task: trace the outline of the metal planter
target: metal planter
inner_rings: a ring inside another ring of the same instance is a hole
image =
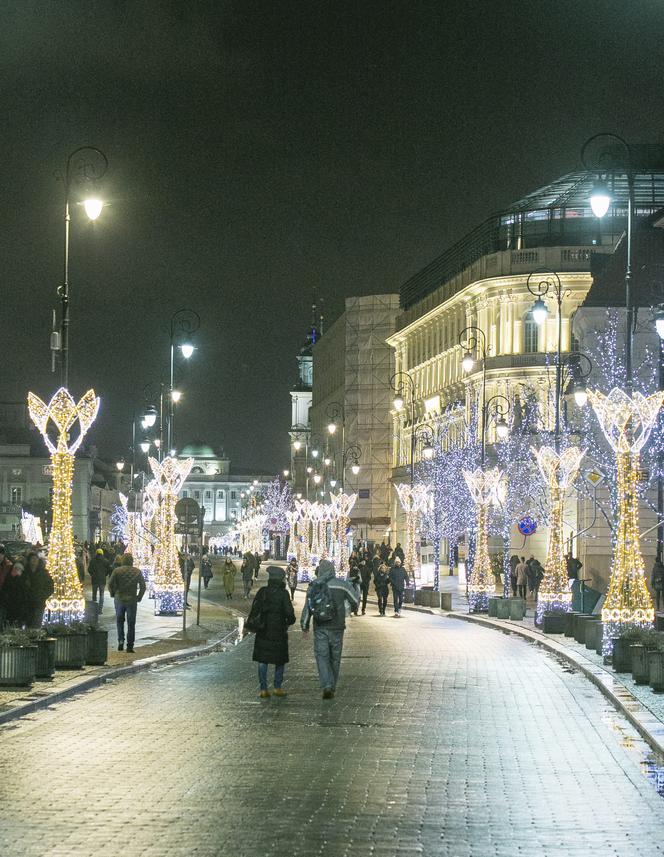
[[[613,641],[612,664],[614,671],[619,672],[631,672],[632,668],[631,641],[618,637]]]
[[[83,667],[86,661],[87,651],[87,634],[70,634],[56,637],[55,656],[55,664],[56,668],[72,669],[79,669]]]
[[[524,598],[509,598],[509,619],[520,621],[524,618],[526,606]]]
[[[546,634],[564,634],[567,620],[567,614],[565,613],[552,611],[543,613],[543,632]]]
[[[56,638],[45,638],[37,641],[37,657],[36,678],[43,680],[53,678],[55,671],[55,654]]]
[[[510,619],[510,599],[498,599],[496,607],[496,614],[498,619]]]
[[[97,628],[88,632],[87,637],[86,659],[85,662],[88,665],[102,665],[106,663],[108,652],[108,630]]]
[[[642,644],[632,644],[630,648],[631,655],[632,673],[633,680],[638,684],[647,684],[649,680],[648,649]]]
[[[29,686],[34,682],[37,665],[37,645],[32,646],[16,646],[0,647],[0,686],[8,687]]]
[[[648,654],[649,684],[653,691],[657,693],[664,693],[664,651],[656,650],[650,650]]]
[[[496,618],[497,616],[497,603],[502,599],[498,597],[490,597],[488,601],[488,616]]]

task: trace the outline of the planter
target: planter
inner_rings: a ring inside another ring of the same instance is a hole
[[[510,599],[498,599],[496,607],[497,611],[496,615],[498,619],[510,619]]]
[[[98,605],[95,601],[85,601],[84,621],[86,624],[96,626],[98,623]]]
[[[410,588],[406,588],[404,592],[404,603],[413,603],[413,590]]]
[[[586,628],[585,641],[586,649],[596,651],[598,644],[598,636],[600,647],[602,637],[603,627],[600,621],[591,622]]]
[[[637,684],[647,684],[649,680],[649,675],[648,656],[649,650],[642,644],[632,644],[630,647],[632,670],[632,677]]]
[[[574,635],[575,617],[581,614],[573,612],[569,612],[565,614],[566,618],[565,628],[564,633],[565,637],[572,638]]]
[[[546,634],[564,634],[567,622],[567,613],[559,612],[545,612],[543,615],[543,632]]]
[[[526,606],[524,598],[508,598],[509,606],[509,619],[520,621],[524,618]]]
[[[575,620],[574,627],[574,637],[575,641],[583,645],[586,643],[586,634],[588,629],[591,624],[598,621],[598,617],[595,617],[583,614],[578,614]]]
[[[30,686],[34,681],[37,665],[37,645],[32,646],[0,647],[0,686],[8,687],[21,686],[21,687]]]
[[[501,598],[499,597],[490,597],[488,601],[488,616],[496,618],[497,616],[497,605]]]
[[[442,610],[447,611],[452,611],[452,592],[442,592],[440,594],[441,602],[440,606]]]
[[[428,593],[428,606],[435,609],[440,609],[441,603],[441,593],[433,590]]]
[[[648,652],[649,684],[653,691],[657,693],[664,693],[664,651],[656,650],[652,650]]]
[[[613,641],[612,664],[614,671],[621,673],[624,672],[631,672],[632,667],[631,660],[631,641],[618,637]]]
[[[55,654],[56,638],[45,638],[37,641],[37,657],[36,678],[43,680],[53,678],[55,671]]]
[[[88,632],[87,637],[86,657],[85,662],[88,665],[102,665],[106,663],[108,652],[108,630],[98,628]]]
[[[597,633],[595,652],[599,655],[603,655],[603,641],[604,627],[601,621],[597,623],[600,629]]]
[[[425,594],[423,590],[415,590],[414,604],[418,606],[424,606],[424,594]]]
[[[74,669],[79,669],[83,667],[86,661],[87,649],[87,634],[70,634],[56,637],[55,654],[55,664],[56,668]]]

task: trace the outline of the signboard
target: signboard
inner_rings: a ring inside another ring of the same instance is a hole
[[[525,515],[518,521],[517,526],[520,533],[525,536],[533,535],[537,529],[537,521],[529,515]]]
[[[175,525],[174,532],[179,535],[190,535],[195,536],[199,534],[199,525],[197,521],[195,524],[187,525],[178,523]]]
[[[369,499],[370,495],[370,489],[366,488],[362,488],[358,489],[358,498],[361,499]]]
[[[186,527],[199,526],[200,507],[197,501],[192,498],[186,498],[182,498],[175,504],[175,513],[178,523]]]

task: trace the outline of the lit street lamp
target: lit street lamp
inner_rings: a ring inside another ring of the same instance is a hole
[[[185,361],[190,359],[194,353],[195,347],[191,341],[191,337],[200,328],[200,316],[195,311],[183,308],[173,314],[170,324],[170,369],[169,392],[169,412],[167,446],[170,450],[174,443],[174,405],[181,399],[181,392],[174,389],[174,367],[176,346]],[[178,338],[181,342],[175,342]]]

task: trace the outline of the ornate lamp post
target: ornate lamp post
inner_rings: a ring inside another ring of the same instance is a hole
[[[169,456],[173,447],[174,435],[174,407],[181,397],[180,391],[174,389],[174,374],[175,352],[176,345],[182,357],[186,360],[191,358],[195,349],[191,338],[200,326],[200,316],[195,311],[188,309],[181,309],[173,314],[170,324],[170,359],[169,364],[170,368],[169,385],[169,411],[167,445]]]

